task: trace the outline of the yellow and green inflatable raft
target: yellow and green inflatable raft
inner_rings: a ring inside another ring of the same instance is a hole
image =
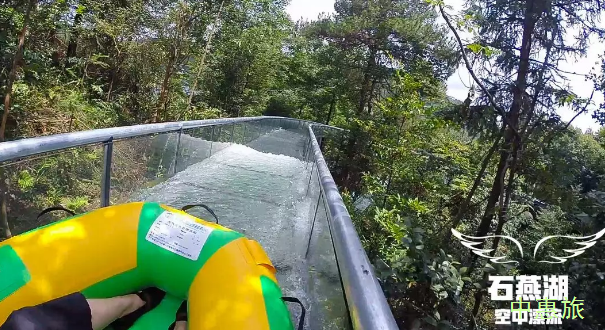
[[[188,299],[189,329],[201,330],[220,329],[273,330],[294,329],[275,276],[275,269],[261,246],[255,241],[247,239],[241,234],[221,226],[198,219],[184,212],[156,203],[133,203],[103,208],[28,232],[0,243],[0,324],[4,323],[10,313],[16,309],[41,303],[75,292],[81,292],[88,298],[104,298],[127,294],[153,285],[168,293],[159,306],[139,319],[130,329],[167,329],[173,321],[176,311],[184,299]]]

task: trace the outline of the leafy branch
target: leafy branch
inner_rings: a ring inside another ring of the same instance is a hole
[[[474,71],[466,54],[464,45],[457,31],[453,25],[449,17],[445,12],[441,3],[439,3],[438,7],[441,14],[449,28],[453,33],[460,49],[460,51],[466,67],[471,76],[475,82],[482,90],[487,96],[491,104],[501,117],[505,125],[509,127],[518,138],[520,139],[519,133],[513,125],[509,121],[505,110],[495,101],[494,97],[485,86],[477,76]]]

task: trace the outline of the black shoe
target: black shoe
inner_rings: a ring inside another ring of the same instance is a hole
[[[176,326],[176,322],[182,321],[186,321],[188,320],[187,313],[187,300],[184,300],[178,309],[176,313],[175,323],[174,321],[169,327],[168,330],[174,330],[175,326]]]
[[[109,325],[115,330],[126,330],[130,328],[141,316],[148,312],[152,310],[160,304],[166,294],[165,292],[159,289],[154,287],[150,287],[143,290],[135,294],[141,298],[145,303],[142,307],[129,314],[122,317],[116,320]]]

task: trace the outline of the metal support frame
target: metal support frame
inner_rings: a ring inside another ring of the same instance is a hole
[[[235,127],[236,124],[232,124],[231,137],[231,141],[229,142],[233,144],[234,143],[234,139]]]
[[[312,165],[312,167],[308,183],[307,187],[307,191],[305,195],[305,196],[309,196],[308,195],[310,188],[311,181],[314,173],[315,167],[315,162],[313,162]]]
[[[312,145],[311,138],[309,138],[309,140],[307,150],[305,161],[305,162],[309,163],[311,160],[311,153]]]
[[[310,148],[311,143],[310,138],[309,138],[307,143],[305,143],[305,147],[303,150],[302,156],[301,159],[304,163],[305,161],[305,167],[307,166],[308,160],[308,155]]]
[[[308,242],[305,254],[305,259],[308,258],[308,254],[310,249],[311,240],[313,235],[315,225],[317,217],[317,214],[322,197],[322,196],[321,192],[318,197],[316,208],[315,210],[311,228],[309,235]]]
[[[222,140],[222,134],[223,128],[224,127],[220,126],[215,127],[217,128],[217,132],[216,137],[215,137],[217,141],[215,142],[224,142],[220,140]]]
[[[211,137],[210,142],[211,140],[210,152],[208,157],[211,157],[212,155],[212,151],[214,142],[215,134],[215,127],[217,126],[212,126],[212,130]]]
[[[113,138],[110,136],[109,140],[104,143],[103,171],[101,180],[101,207],[105,207],[110,205],[110,200],[111,178],[111,169],[113,150]]]
[[[243,129],[242,144],[248,144],[248,141],[246,140],[247,130],[247,124],[243,123],[245,124],[242,124]]]
[[[365,251],[341,196],[329,170],[313,131],[313,127],[319,125],[309,124],[308,129],[312,144],[312,149],[320,180],[320,185],[322,193],[325,198],[329,213],[328,222],[344,290],[351,320],[354,329],[377,329],[394,330],[398,328],[385,296],[375,275],[372,266]]]
[[[312,128],[328,128],[336,130],[340,129],[321,124],[280,117],[253,117],[249,118],[229,118],[195,121],[139,125],[61,134],[0,143],[0,163],[10,162],[45,153],[77,147],[102,143],[104,147],[103,169],[101,181],[101,207],[110,205],[111,171],[114,141],[157,134],[174,132],[189,129],[213,126],[212,136],[214,141],[216,125],[219,129],[228,124],[260,122],[260,126],[265,134],[278,125],[289,124],[292,128],[294,123],[303,122],[308,131],[310,145],[303,159],[312,159],[318,174],[321,192],[327,209],[328,225],[333,242],[336,260],[340,273],[352,324],[354,329],[375,329],[396,330],[397,326],[378,281],[372,271],[372,267],[365,252],[336,185],[330,173]]]
[[[54,151],[93,144],[104,143],[110,138],[116,141],[129,138],[146,136],[148,135],[173,132],[179,131],[181,128],[186,129],[215,126],[221,127],[226,124],[246,122],[256,122],[276,117],[251,117],[229,118],[180,122],[173,122],[154,124],[147,124],[128,126],[59,134],[25,139],[0,143],[0,162],[12,161],[21,158]]]
[[[177,172],[177,165],[178,157],[180,149],[181,140],[181,136],[183,132],[183,128],[181,128],[178,132],[177,142],[175,150],[173,166],[173,173],[171,174],[176,174]]]

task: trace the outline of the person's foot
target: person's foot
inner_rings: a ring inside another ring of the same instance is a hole
[[[176,313],[176,315],[175,322],[170,325],[168,329],[171,330],[185,330],[187,325],[187,300],[184,300],[178,309]]]
[[[143,290],[135,294],[141,300],[134,303],[131,310],[125,311],[124,315],[109,325],[115,330],[127,330],[144,314],[152,310],[160,304],[166,293],[158,288],[152,287]]]
[[[125,296],[123,297],[128,298],[129,303],[125,310],[124,310],[120,316],[120,318],[132,313],[137,310],[143,307],[146,303],[145,301],[140,298],[137,294],[133,293]]]

